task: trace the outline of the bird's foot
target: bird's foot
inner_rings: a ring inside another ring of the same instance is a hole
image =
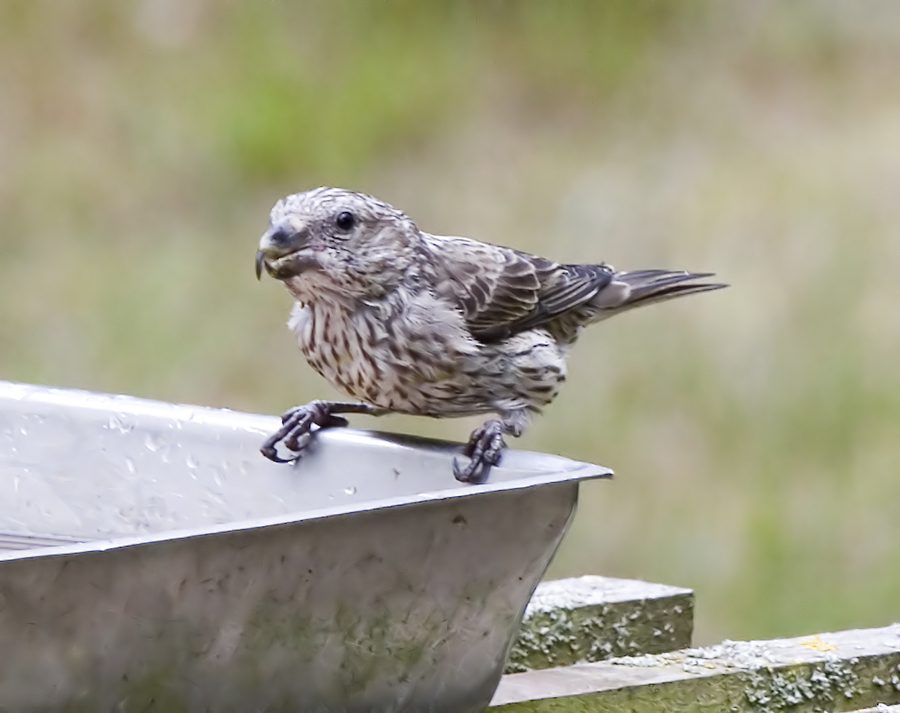
[[[348,420],[337,413],[363,413],[378,415],[381,411],[364,403],[346,403],[315,400],[306,404],[291,408],[282,415],[282,426],[265,441],[260,450],[265,457],[277,463],[294,462],[302,456],[311,439],[311,430],[314,425],[320,428],[340,427],[348,425]],[[280,442],[292,455],[287,458],[280,457],[277,448]]]
[[[507,448],[503,436],[506,429],[502,421],[491,419],[473,431],[468,442],[463,449],[463,454],[471,459],[463,468],[457,459],[454,459],[453,466],[454,475],[458,481],[477,484],[484,481],[491,466],[497,465],[500,461],[503,449]]]

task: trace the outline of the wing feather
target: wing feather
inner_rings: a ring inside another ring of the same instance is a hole
[[[427,244],[435,256],[439,280],[438,293],[458,304],[473,336],[484,341],[500,340],[518,332],[546,325],[559,315],[583,305],[612,280],[613,270],[605,265],[563,265],[508,248],[482,243],[464,238],[427,235]]]

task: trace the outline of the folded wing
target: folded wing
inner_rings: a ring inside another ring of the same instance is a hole
[[[613,269],[604,265],[564,265],[507,248],[455,237],[427,236],[426,241],[435,258],[440,277],[438,290],[442,297],[450,299],[459,305],[471,334],[482,341],[494,341],[504,339],[518,332],[544,326],[560,315],[586,304],[613,280]]]

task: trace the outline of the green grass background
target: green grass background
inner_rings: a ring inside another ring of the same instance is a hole
[[[550,574],[602,573],[685,585],[697,590],[697,640],[786,635],[887,623],[900,617],[900,87],[900,14],[891,0],[859,2],[744,0],[509,2],[324,2],[176,0],[7,0],[0,5],[0,377],[272,413],[333,391],[302,362],[284,325],[290,301],[278,283],[253,278],[253,256],[271,204],[284,194],[326,183],[372,192],[405,209],[424,229],[499,242],[567,261],[608,261],[621,268],[666,267],[716,271],[731,289],[629,315],[586,332],[572,360],[569,385],[517,445],[611,465],[618,480],[584,486],[579,514]],[[477,422],[391,418],[377,426],[462,440]]]

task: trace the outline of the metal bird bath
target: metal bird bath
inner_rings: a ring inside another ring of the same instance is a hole
[[[275,465],[258,455],[260,440],[279,424],[271,417],[0,381],[0,711],[139,712],[479,711],[488,704],[527,601],[550,560],[573,514],[580,480],[610,475],[607,469],[546,455],[510,450],[484,485],[459,485],[452,476],[453,444],[340,429],[322,432],[298,467]]]

